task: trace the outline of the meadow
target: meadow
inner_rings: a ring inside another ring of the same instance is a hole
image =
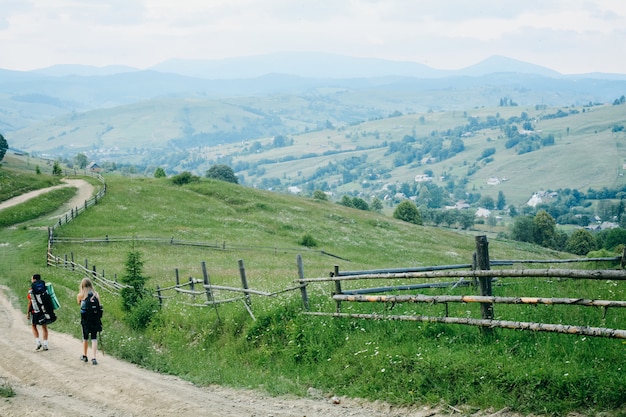
[[[366,121],[357,124],[288,136],[293,140],[293,144],[283,147],[271,147],[273,137],[242,143],[225,144],[198,149],[201,158],[195,155],[194,160],[207,160],[206,164],[198,167],[200,173],[213,161],[245,162],[256,168],[237,172],[248,186],[263,187],[264,181],[281,181],[274,187],[286,192],[286,185],[297,185],[303,189],[311,180],[318,184],[328,184],[337,200],[344,194],[361,195],[367,199],[375,195],[382,199],[385,185],[413,184],[415,176],[429,170],[434,174],[436,186],[445,187],[448,181],[466,181],[466,191],[496,198],[501,190],[506,195],[507,203],[521,208],[534,193],[541,190],[576,189],[585,192],[590,188],[598,189],[619,187],[625,183],[623,166],[626,161],[626,149],[623,145],[624,132],[612,132],[613,126],[625,124],[624,112],[620,106],[605,106],[537,109],[533,106],[476,108],[460,111],[409,113],[399,116]],[[388,143],[402,141],[406,135],[420,138],[429,137],[432,132],[441,132],[467,125],[471,117],[484,122],[488,117],[510,118],[519,117],[523,113],[527,114],[535,130],[543,135],[553,135],[555,140],[553,145],[520,155],[515,148],[506,149],[506,138],[501,128],[489,128],[473,131],[471,136],[463,137],[464,151],[442,161],[424,164],[417,161],[397,166],[394,161],[398,154],[389,152]],[[365,181],[363,176],[358,176],[345,183],[341,172],[314,177],[316,171],[350,158],[360,160],[365,172],[373,174],[373,179]],[[574,112],[565,117],[541,119],[546,115],[562,110]],[[264,148],[256,153],[248,151],[254,141],[260,143]],[[493,148],[495,152],[488,160],[480,156],[488,148]],[[488,184],[489,178],[500,178],[501,182],[495,185]]]
[[[304,315],[299,290],[270,297],[252,296],[252,317],[240,303],[201,308],[191,306],[182,299],[166,300],[147,328],[134,332],[126,324],[118,296],[102,291],[105,314],[102,347],[109,353],[157,372],[177,375],[199,385],[217,384],[258,389],[274,394],[305,395],[311,387],[327,394],[386,401],[399,405],[441,404],[500,409],[505,407],[523,413],[562,415],[575,411],[590,415],[626,415],[626,343],[616,339],[498,329],[487,333],[471,327],[425,323],[344,319]],[[200,262],[206,262],[212,284],[240,286],[238,260],[244,260],[250,288],[270,292],[292,287],[297,276],[296,254],[302,255],[305,277],[325,277],[337,264],[341,270],[429,266],[471,262],[475,236],[441,228],[412,225],[375,212],[364,212],[328,202],[268,192],[207,179],[177,187],[167,179],[106,175],[107,194],[99,203],[67,225],[54,230],[57,238],[136,237],[124,243],[55,244],[51,250],[58,256],[72,255],[79,264],[85,259],[110,279],[123,277],[128,253],[140,252],[148,287],[173,285],[176,268],[182,277],[201,277]],[[53,284],[63,306],[54,329],[79,336],[78,316],[71,308],[82,274],[46,266],[47,228],[54,220],[33,214],[31,219],[0,230],[0,283],[19,295],[26,292],[31,274],[38,271]],[[591,298],[625,300],[626,288],[623,282],[536,279],[518,280],[503,278],[493,289],[498,295]],[[498,318],[623,328],[626,315],[618,309],[601,310],[569,306],[495,307]],[[490,238],[490,259],[547,259],[573,257],[531,245]],[[325,283],[310,287],[311,309],[332,312],[331,285]],[[140,238],[172,238],[178,240],[214,243],[225,248],[185,247],[145,242]],[[442,314],[443,306],[432,305],[395,306],[393,313]],[[450,316],[478,315],[476,307],[462,304],[450,307]],[[477,293],[476,287],[424,290],[433,294]],[[299,243],[306,234],[318,244],[307,248]],[[344,306],[351,311],[362,311],[366,306]],[[389,314],[387,307],[374,307],[379,314]],[[616,265],[593,265],[599,268]]]

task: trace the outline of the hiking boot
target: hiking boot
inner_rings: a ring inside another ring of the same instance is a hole
[[[41,343],[37,343],[37,345],[35,349],[35,351],[39,351],[42,347],[42,344]]]
[[[48,346],[46,345],[43,346],[43,351],[48,351]]]
[[[84,355],[83,354],[80,358],[83,362],[87,363],[88,361],[88,357]]]
[[[98,363],[96,359],[94,357],[92,360],[92,365],[97,365]]]

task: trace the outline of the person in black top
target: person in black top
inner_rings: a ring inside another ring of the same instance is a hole
[[[35,337],[36,346],[35,349],[37,351],[41,350],[46,351],[48,350],[48,329],[47,324],[39,324],[43,321],[41,319],[44,313],[33,304],[33,296],[32,289],[34,284],[42,282],[40,274],[34,274],[31,278],[31,287],[28,292],[28,301],[26,317],[31,323],[33,336]],[[40,336],[37,325],[41,326],[43,341]]]
[[[96,357],[98,341],[97,340],[97,335],[102,329],[101,319],[98,314],[92,314],[91,307],[95,302],[100,310],[100,299],[99,295],[95,290],[91,281],[89,278],[83,278],[80,284],[77,296],[77,302],[81,307],[81,321],[83,344],[83,354],[80,358],[83,362],[88,362],[88,356],[87,358],[89,339],[91,339],[92,349],[92,364],[97,365],[97,361]]]

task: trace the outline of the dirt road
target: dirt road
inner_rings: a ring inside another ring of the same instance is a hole
[[[50,330],[50,350],[34,352],[34,340],[24,313],[12,305],[11,301],[21,303],[4,287],[0,287],[0,383],[10,385],[17,394],[13,397],[0,399],[0,416],[48,416],[61,417],[86,416],[101,417],[168,416],[184,417],[273,416],[341,417],[354,416],[372,417],[411,416],[435,416],[435,410],[418,409],[406,410],[395,409],[386,405],[368,403],[342,398],[338,404],[320,394],[314,398],[275,398],[251,391],[228,389],[221,387],[198,387],[175,377],[154,373],[106,355],[100,356],[98,365],[87,364],[79,360],[81,352],[81,342],[76,338]]]
[[[0,210],[28,201],[28,200],[55,189],[71,186],[77,188],[78,192],[65,206],[68,210],[81,205],[92,196],[94,189],[93,185],[84,180],[78,179],[63,179],[64,184],[42,189],[35,190],[2,202],[0,202]]]

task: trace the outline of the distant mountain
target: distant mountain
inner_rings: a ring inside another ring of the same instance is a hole
[[[99,67],[62,65],[31,71],[0,70],[0,131],[24,143],[25,150],[74,149],[78,146],[107,145],[97,132],[88,137],[84,134],[90,124],[107,125],[122,137],[133,137],[129,130],[140,132],[135,136],[152,138],[149,127],[133,128],[128,120],[151,120],[157,113],[161,120],[169,120],[174,132],[159,138],[161,144],[182,137],[180,132],[187,132],[185,138],[197,142],[203,135],[237,131],[239,136],[251,139],[279,134],[290,134],[307,129],[318,129],[328,123],[340,126],[386,117],[395,113],[421,113],[497,106],[504,98],[520,106],[561,106],[609,103],[626,94],[626,75],[612,74],[562,75],[547,68],[500,56],[493,57],[461,70],[437,70],[417,63],[314,53],[283,53],[217,60],[169,60],[146,70],[120,66]],[[155,110],[167,100],[169,113],[158,114]],[[187,119],[195,110],[200,114],[196,120]]]
[[[99,67],[83,65],[61,64],[31,71],[34,73],[58,77],[74,75],[81,76],[93,76],[100,75],[98,76],[112,75],[121,73],[141,71],[138,69],[127,66],[109,66]]]
[[[219,59],[170,59],[146,69],[155,72],[174,74],[192,78],[215,80],[229,80],[252,79],[270,75],[288,75],[294,77],[317,79],[363,79],[387,77],[410,77],[424,79],[436,79],[454,77],[480,77],[501,73],[535,75],[550,78],[626,80],[626,74],[591,73],[587,74],[562,74],[546,67],[498,55],[490,57],[474,65],[455,70],[447,70],[437,69],[415,62],[356,57],[316,52],[284,52],[270,54]],[[99,67],[84,65],[61,64],[27,72],[0,70],[0,82],[9,73],[56,77],[79,76],[83,77],[106,76],[147,71],[127,66],[109,66]]]
[[[501,56],[492,56],[476,64],[454,72],[454,75],[475,76],[483,76],[498,73],[509,73],[532,74],[547,77],[552,77],[557,78],[563,76],[558,72],[548,68]]]
[[[209,60],[172,59],[151,67],[152,70],[181,74],[193,77],[215,79],[253,78],[269,74],[281,74],[315,78],[365,78],[389,76],[407,76],[425,78],[439,77],[443,76],[448,72],[433,69],[425,65],[413,62],[402,62],[371,58],[361,58],[323,53],[287,52],[245,57]]]

